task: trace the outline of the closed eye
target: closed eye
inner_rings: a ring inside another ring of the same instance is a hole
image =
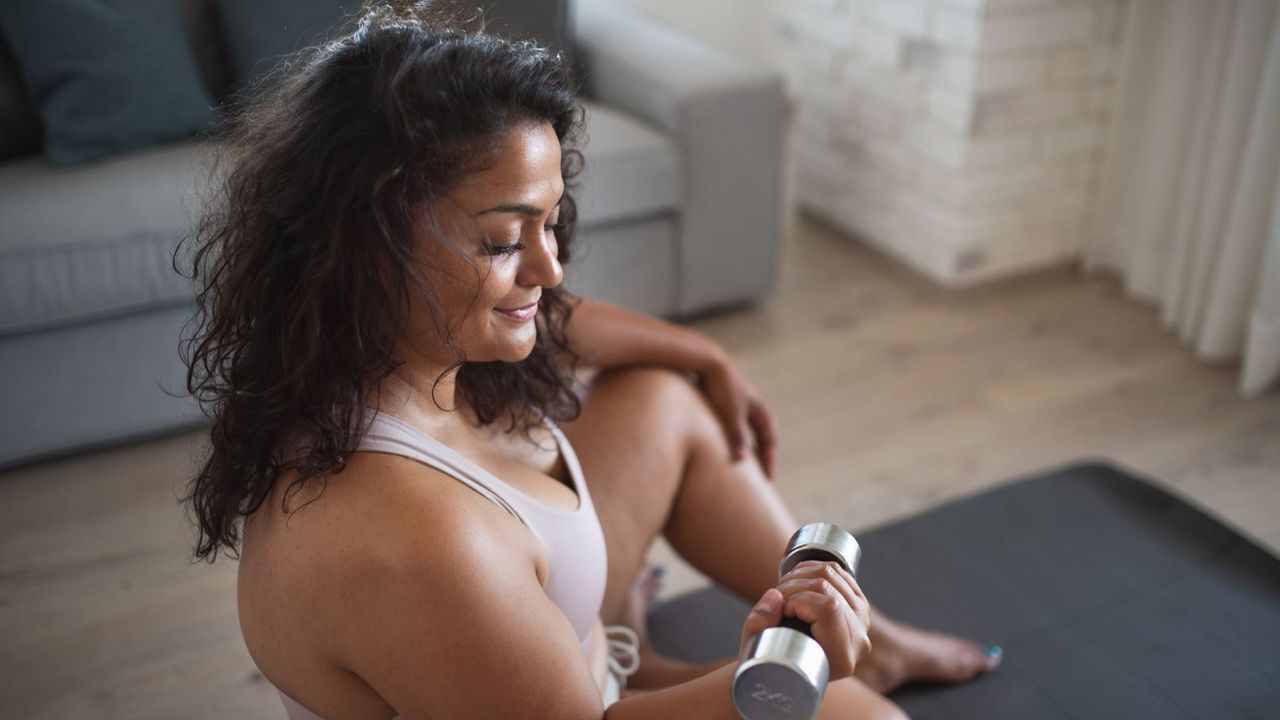
[[[496,245],[486,241],[484,244],[487,252],[491,255],[508,256],[522,250],[526,247],[523,243],[518,242],[508,245]],[[568,223],[552,223],[544,226],[544,231],[558,232],[567,229]]]
[[[502,246],[493,244],[486,242],[485,245],[486,251],[491,255],[511,255],[525,248],[525,244],[517,242],[516,244]]]

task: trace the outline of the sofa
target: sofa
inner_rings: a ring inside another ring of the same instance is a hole
[[[174,248],[192,229],[199,210],[200,178],[214,141],[197,137],[132,151],[73,167],[56,167],[38,150],[0,163],[0,469],[72,453],[192,429],[205,421],[195,401],[184,393],[185,369],[178,355],[179,338],[193,313],[194,285],[170,267]],[[775,287],[782,222],[781,175],[785,105],[782,80],[775,72],[723,53],[624,6],[598,0],[557,4],[571,51],[584,72],[586,119],[577,258],[566,270],[566,289],[676,320],[765,299]],[[219,18],[209,0],[183,0],[185,28],[206,83],[222,98],[235,78],[219,61]],[[23,93],[13,57],[0,57],[0,131],[9,132],[31,114],[34,104]]]

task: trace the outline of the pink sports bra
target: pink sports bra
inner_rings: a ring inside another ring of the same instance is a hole
[[[558,426],[549,418],[543,418],[562,454],[579,500],[577,509],[566,510],[545,504],[502,480],[458,452],[393,415],[375,411],[371,424],[357,449],[398,455],[410,458],[446,473],[500,506],[529,528],[544,548],[548,559],[547,595],[564,613],[578,634],[584,656],[589,655],[592,631],[602,603],[607,576],[607,560],[604,536],[576,454]],[[283,692],[279,691],[291,720],[322,720]]]

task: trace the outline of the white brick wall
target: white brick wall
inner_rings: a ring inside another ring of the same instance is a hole
[[[944,283],[962,285],[1068,259],[1079,252],[1085,219],[1093,206],[1099,158],[1104,143],[1127,0],[776,0],[775,10],[791,92],[798,104],[796,150],[798,201]]]

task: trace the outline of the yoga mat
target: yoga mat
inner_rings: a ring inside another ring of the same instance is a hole
[[[1236,532],[1145,480],[1102,462],[1070,466],[1022,479],[858,535],[864,552],[858,580],[872,602],[896,619],[1004,646],[1004,662],[996,672],[964,685],[908,687],[891,695],[915,720],[1181,718],[1277,720],[1280,716],[1280,560]],[[717,586],[678,597],[655,608],[647,621],[651,641],[667,655],[700,663],[735,655],[749,604]]]

